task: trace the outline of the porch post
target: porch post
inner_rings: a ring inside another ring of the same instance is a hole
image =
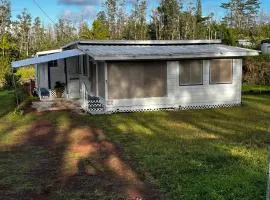
[[[68,90],[68,86],[67,73],[67,62],[65,57],[64,60],[64,65],[65,79],[66,93],[67,94],[69,94]]]

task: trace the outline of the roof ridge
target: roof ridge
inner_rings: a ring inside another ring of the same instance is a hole
[[[83,40],[79,41],[76,41],[68,44],[62,47],[63,48],[67,48],[73,45],[150,45],[148,46],[157,45],[188,45],[211,44],[221,44],[221,40]]]

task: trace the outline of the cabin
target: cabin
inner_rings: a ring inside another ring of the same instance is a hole
[[[79,99],[82,109],[93,114],[102,114],[118,112],[129,112],[168,109],[180,109],[226,107],[241,104],[242,64],[242,58],[246,56],[253,56],[258,55],[258,51],[224,45],[218,40],[185,40],[135,41],[115,40],[93,41],[79,41],[68,44],[57,50],[36,53],[35,58],[12,62],[14,68],[35,64],[36,70],[36,85],[40,101],[48,101],[60,98],[73,99]]]

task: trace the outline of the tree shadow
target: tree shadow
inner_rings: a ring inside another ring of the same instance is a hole
[[[123,159],[123,153],[120,147],[113,144],[102,130],[90,125],[81,117],[69,112],[49,112],[37,117],[31,126],[30,130],[26,130],[24,140],[17,144],[12,146],[3,147],[0,153],[4,163],[0,164],[4,174],[3,178],[0,182],[1,188],[4,188],[0,195],[1,199],[106,199],[162,199],[161,195],[156,186],[144,182],[143,177],[136,172],[131,166],[128,161]]]

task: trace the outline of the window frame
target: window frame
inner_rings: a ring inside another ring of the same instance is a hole
[[[58,67],[58,61],[57,60],[53,60],[48,62],[48,66],[49,68],[54,67]]]
[[[186,60],[178,61],[179,65],[179,76],[178,74],[179,80],[179,86],[196,86],[203,85],[203,81],[204,79],[203,75],[204,69],[204,60],[199,59],[195,60],[197,59],[190,59]],[[181,77],[180,70],[181,66],[181,62],[185,61],[183,62],[192,61],[200,61],[201,65],[200,64],[201,68],[201,83],[195,83],[185,84],[181,84],[181,79],[180,75]]]
[[[211,59],[209,65],[209,84],[212,85],[227,84],[233,84],[233,77],[234,69],[233,71],[234,65],[233,59],[229,58],[218,58],[216,59]],[[215,60],[231,60],[231,78],[230,82],[212,82],[211,79],[212,76],[211,71],[212,61]]]

